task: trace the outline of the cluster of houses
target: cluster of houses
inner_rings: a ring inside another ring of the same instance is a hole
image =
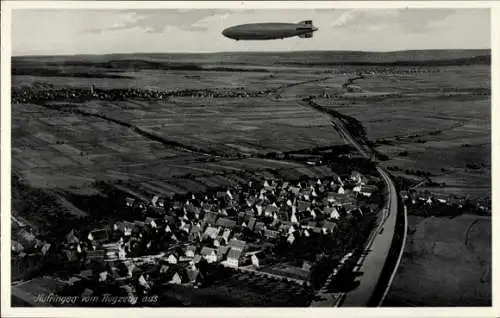
[[[405,205],[412,207],[412,206],[417,207],[421,206],[436,207],[443,206],[456,208],[461,209],[468,205],[472,206],[478,210],[484,212],[489,212],[491,208],[489,202],[477,201],[474,205],[467,198],[459,198],[455,196],[430,193],[427,191],[418,191],[414,189],[409,190],[411,191],[401,191],[400,194],[402,198]]]
[[[66,235],[62,250],[65,264],[77,264],[80,273],[73,277],[71,284],[84,280],[99,285],[118,284],[124,295],[146,294],[158,284],[179,284],[197,286],[202,283],[207,272],[203,272],[203,266],[220,265],[237,270],[249,265],[257,270],[269,260],[269,255],[263,255],[262,244],[272,244],[284,240],[292,247],[297,238],[305,239],[315,235],[331,235],[339,221],[350,214],[363,213],[357,203],[360,196],[369,197],[378,188],[368,183],[368,178],[355,171],[343,180],[337,175],[327,178],[296,182],[286,182],[275,180],[266,180],[261,183],[249,182],[246,186],[203,194],[191,194],[180,199],[164,198],[156,195],[148,203],[138,198],[124,197],[123,208],[131,210],[137,217],[133,220],[116,221],[106,227],[79,233],[73,229]],[[89,297],[96,291],[86,287],[82,293]]]
[[[36,230],[28,224],[28,222],[19,217],[11,216],[12,231],[11,250],[14,255],[22,256],[28,254],[40,254],[45,255],[49,250],[52,245],[43,240],[40,240],[37,236]]]
[[[11,220],[11,254],[12,260],[11,264],[12,268],[12,281],[23,277],[27,273],[39,267],[42,260],[48,256],[49,251],[51,251],[52,245],[46,241],[39,238],[35,227],[31,225],[28,221],[18,216],[14,216],[15,212],[12,213]]]
[[[135,99],[158,100],[165,100],[174,97],[211,98],[236,98],[265,96],[270,93],[266,90],[247,92],[242,88],[228,90],[224,89],[215,90],[211,89],[187,89],[172,91],[165,91],[145,89],[130,88],[122,89],[99,89],[91,84],[90,89],[78,88],[68,88],[44,90],[36,90],[28,88],[13,90],[11,99],[13,104],[34,102],[39,101],[66,100],[83,99],[118,100]]]

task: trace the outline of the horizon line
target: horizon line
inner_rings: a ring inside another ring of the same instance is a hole
[[[11,57],[64,57],[87,56],[98,56],[121,55],[167,54],[192,54],[196,55],[209,54],[231,54],[229,53],[237,54],[246,53],[244,54],[253,53],[294,53],[317,52],[338,52],[373,53],[391,53],[435,51],[491,51],[491,48],[475,48],[461,49],[451,48],[449,49],[415,49],[393,50],[382,51],[348,50],[286,50],[264,51],[218,51],[196,52],[130,52],[126,53],[122,52],[108,53],[58,53],[49,55],[47,54],[35,54],[31,55],[23,54],[12,54]]]

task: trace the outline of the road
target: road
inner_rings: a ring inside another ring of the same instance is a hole
[[[368,306],[371,299],[378,284],[392,245],[395,232],[398,210],[398,195],[395,186],[388,173],[382,167],[377,167],[377,170],[385,182],[388,194],[386,204],[383,210],[385,214],[377,228],[372,232],[362,257],[359,259],[354,271],[359,275],[358,278],[359,286],[347,293],[328,293],[326,288],[321,290],[318,295],[321,300],[312,302],[312,307],[329,307],[333,306],[352,307],[357,307]],[[372,157],[370,151],[359,144],[351,135],[345,126],[343,121],[329,113],[332,119],[332,124],[339,133],[346,141],[352,145],[365,157],[369,159]],[[400,260],[399,257],[390,279],[378,304],[382,302],[389,288]],[[332,279],[329,276],[327,283]]]
[[[377,285],[388,256],[394,236],[394,231],[396,224],[398,205],[398,201],[397,192],[392,181],[386,172],[381,168],[376,168],[385,181],[388,188],[388,199],[386,207],[388,212],[387,218],[377,227],[376,233],[367,247],[367,253],[356,272],[360,273],[359,280],[360,284],[357,288],[346,294],[343,300],[339,305],[343,307],[351,307],[366,306],[371,298]]]
[[[359,153],[365,157],[365,158],[370,159],[371,157],[369,153],[360,145],[356,142],[354,138],[350,135],[346,128],[344,124],[340,119],[332,117],[332,121],[331,122],[332,124],[342,137],[357,149]]]
[[[377,285],[388,256],[394,235],[394,231],[396,224],[398,205],[398,201],[397,192],[392,181],[386,172],[381,168],[376,168],[387,184],[388,192],[388,200],[384,209],[388,215],[381,218],[382,220],[376,229],[372,232],[363,255],[358,261],[355,267],[354,272],[358,274],[359,287],[347,293],[328,293],[326,289],[322,290],[318,295],[321,300],[312,303],[312,307],[358,307],[367,306],[372,296]]]
[[[317,294],[319,300],[313,301],[311,307],[361,307],[368,306],[377,287],[391,249],[395,232],[398,213],[398,194],[395,186],[388,173],[382,167],[377,167],[377,170],[386,183],[386,188],[388,193],[387,198],[386,205],[383,209],[384,213],[378,226],[371,234],[366,246],[365,250],[355,266],[354,270],[358,275],[359,286],[347,293],[329,293],[327,288],[325,287]],[[307,106],[322,112],[330,116],[332,125],[344,139],[348,143],[355,147],[361,155],[368,159],[373,158],[371,150],[368,147],[360,145],[357,141],[350,133],[341,119],[320,105],[315,103],[312,98],[306,102]],[[402,256],[406,235],[404,233],[402,247],[395,265],[391,273],[389,280],[384,287],[383,293],[377,303],[380,306],[389,289]],[[335,275],[334,272],[326,279],[325,286],[327,286]],[[315,82],[313,81],[306,81],[283,87],[285,89],[291,86],[296,86],[304,83]],[[405,220],[404,225],[406,228],[406,212],[404,212]],[[326,80],[324,78],[317,81]]]

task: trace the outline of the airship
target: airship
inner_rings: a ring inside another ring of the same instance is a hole
[[[231,27],[224,29],[221,33],[226,37],[235,40],[267,40],[282,39],[297,36],[301,38],[313,38],[313,33],[319,29],[314,27],[311,20],[307,20],[297,23],[260,23],[244,24]]]

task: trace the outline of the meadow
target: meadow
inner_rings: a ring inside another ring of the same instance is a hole
[[[418,177],[405,173],[405,169],[431,172],[434,182],[447,185],[430,189],[437,192],[479,196],[487,195],[490,187],[490,87],[489,66],[481,62],[470,65],[447,65],[447,60],[480,57],[488,52],[435,51],[431,52],[408,52],[405,59],[418,64],[407,66],[400,62],[405,54],[319,53],[313,54],[309,63],[299,59],[302,53],[292,54],[180,55],[57,57],[15,58],[12,82],[13,89],[41,90],[98,87],[104,89],[131,88],[170,91],[190,89],[201,90],[251,91],[275,90],[274,96],[232,98],[228,97],[177,97],[162,101],[144,100],[109,101],[93,100],[77,103],[58,102],[49,106],[62,107],[64,111],[28,104],[13,105],[12,114],[12,137],[13,171],[35,187],[54,188],[73,188],[90,187],[95,179],[145,182],[155,178],[162,179],[203,174],[227,174],[229,170],[236,174],[249,170],[268,170],[266,163],[260,166],[244,165],[234,170],[220,160],[227,159],[346,144],[330,126],[328,117],[297,103],[297,99],[314,95],[317,103],[358,119],[377,151],[388,156],[383,165],[399,168],[396,174],[418,181]],[[207,154],[214,156],[211,168],[206,161]],[[438,62],[417,65],[431,59]],[[290,163],[281,162],[285,171]],[[349,60],[353,65],[341,64]]]
[[[433,72],[417,72],[413,74],[372,74],[356,81],[361,90],[356,96],[342,99],[316,99],[320,104],[337,110],[360,121],[366,132],[368,139],[374,143],[375,149],[388,156],[389,160],[382,163],[386,166],[397,167],[402,171],[408,170],[421,170],[433,174],[432,180],[446,186],[436,187],[427,187],[430,191],[449,194],[453,192],[461,196],[482,197],[490,197],[491,169],[491,144],[490,87],[489,66],[474,65],[461,67],[442,67]],[[390,92],[395,95],[382,97],[369,95],[374,92]],[[418,180],[420,178],[399,172],[394,174]]]
[[[208,188],[244,182],[245,178],[238,177],[247,172],[258,176],[269,170],[282,170],[282,174],[319,176],[325,173],[297,163],[258,158],[238,159],[242,157],[254,157],[272,153],[341,145],[345,143],[330,126],[327,118],[292,101],[260,97],[236,98],[195,97],[177,97],[163,101],[145,100],[65,102],[49,102],[46,106],[31,104],[14,104],[12,110],[12,152],[13,172],[33,187],[92,193],[94,181],[115,182],[119,180],[141,185],[144,191],[161,193],[203,191]],[[270,78],[268,86],[259,72],[238,73],[234,72],[185,72],[175,73],[153,70],[126,73],[135,76],[134,80],[126,79],[67,77],[53,77],[13,75],[13,89],[49,89],[88,88],[92,84],[100,88],[130,88],[171,90],[180,89],[233,89],[240,87],[251,90],[285,86],[305,79],[297,79],[297,74],[282,71]],[[316,77],[308,75],[305,80]]]
[[[491,218],[469,215],[463,215],[452,219],[431,217],[425,218],[410,215],[409,221],[408,238],[400,268],[385,302],[383,306],[491,306],[492,293],[491,274]]]

